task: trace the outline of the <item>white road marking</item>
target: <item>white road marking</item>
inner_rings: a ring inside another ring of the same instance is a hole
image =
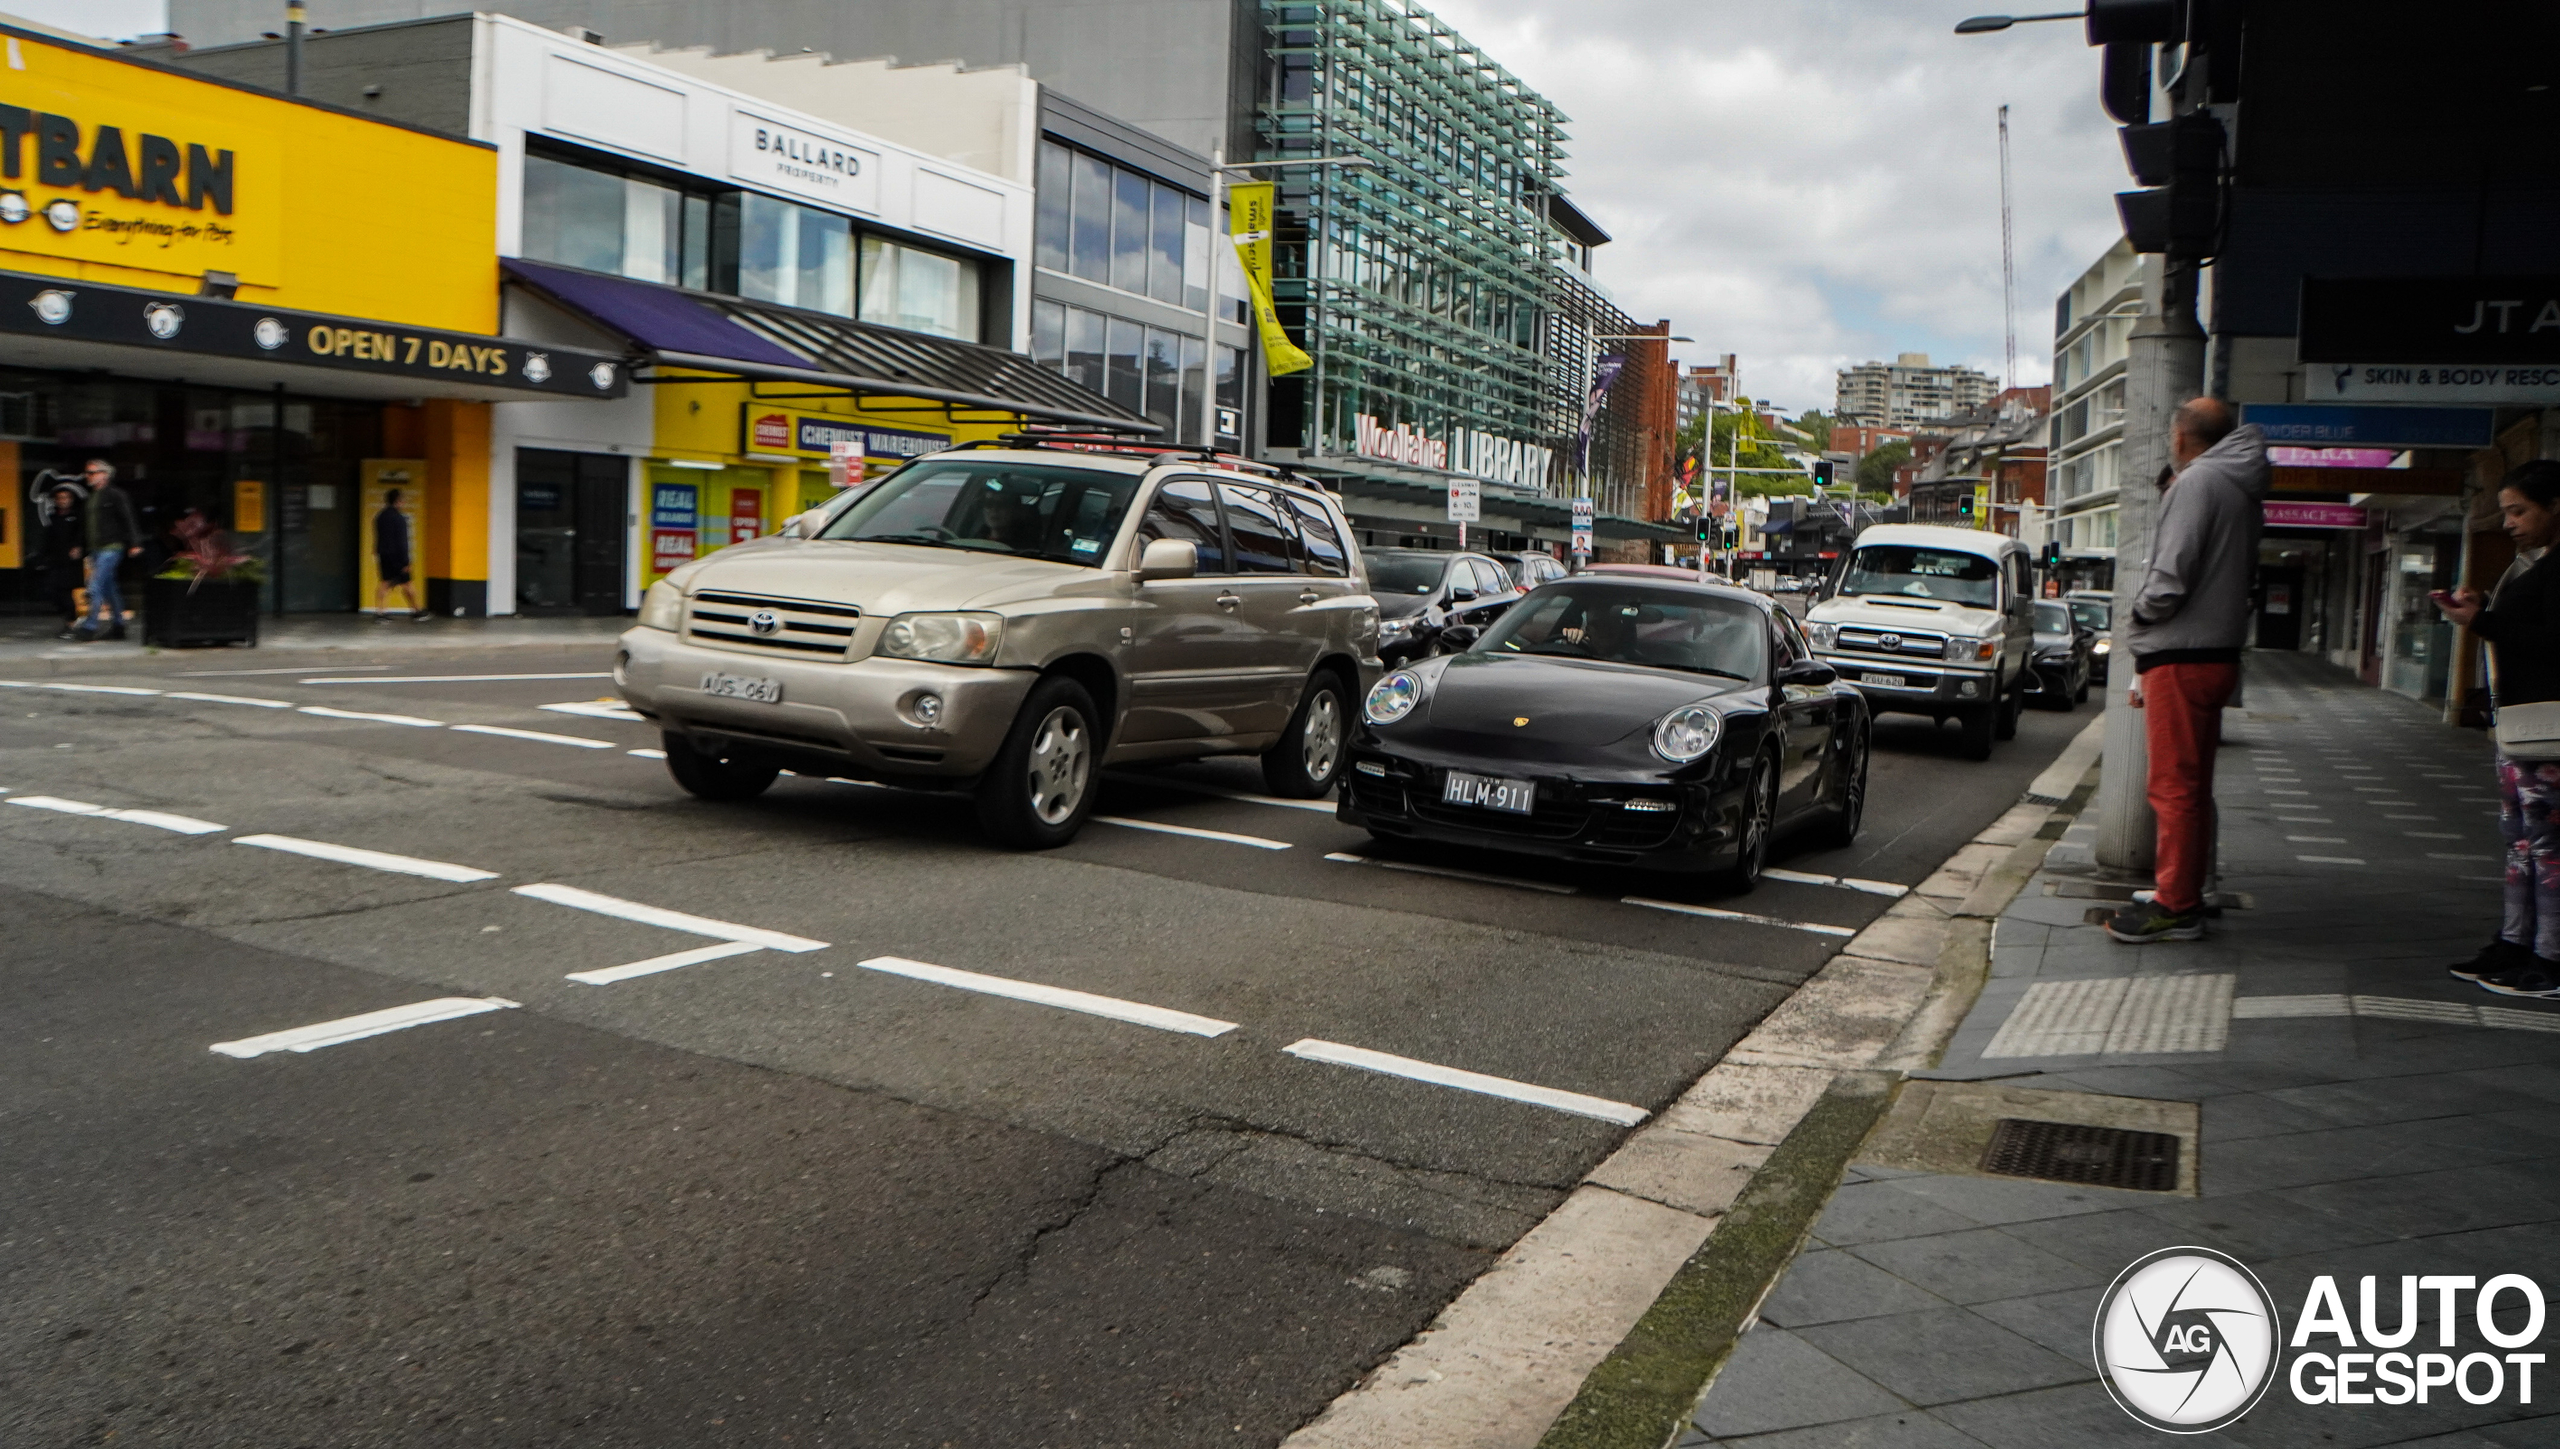
[[[241,705],[273,709],[291,709],[296,707],[289,701],[190,691],[171,691],[166,697],[173,699]]]
[[[59,691],[137,696],[157,696],[163,692],[157,689],[135,687],[62,683],[47,683],[37,686]]]
[[[6,804],[49,810],[56,812],[144,825],[187,835],[217,834],[227,831],[230,827],[189,817],[149,810],[114,808],[49,796],[19,796],[8,800]]]
[[[1124,783],[1143,786],[1159,786],[1263,805],[1333,814],[1338,807],[1329,799],[1309,800],[1293,799],[1263,795],[1208,783],[1172,777],[1122,771],[1108,772],[1108,778]]]
[[[466,883],[497,878],[498,873],[461,865],[272,834],[237,837],[232,843],[280,851],[371,869],[460,883]]]
[[[824,950],[830,943],[749,926],[739,925],[617,898],[565,885],[546,883],[513,888],[513,894],[682,932],[792,952]]]
[[[314,685],[365,685],[391,683],[433,683],[486,682],[520,680],[560,680],[612,678],[609,672],[579,672],[457,675],[435,676],[379,676],[358,678],[318,677],[300,679],[298,683]]]
[[[1794,883],[1828,886],[1895,898],[1906,895],[1910,888],[1901,884],[1764,867],[1762,874],[1765,878]]]
[[[565,979],[583,984],[603,985],[765,949],[755,943],[732,941],[673,953],[614,967],[568,974]]]
[[[239,677],[288,674],[308,675],[311,665],[290,667],[216,671],[183,671],[181,677]],[[342,671],[390,669],[393,665],[354,665],[339,665]]]
[[[1635,1106],[1583,1094],[1529,1084],[1361,1048],[1305,1038],[1284,1049],[1287,1054],[1311,1060],[1415,1080],[1544,1107],[1632,1127],[1648,1119],[1650,1112]]]
[[[2338,844],[2349,843],[2346,837],[2327,837],[2300,835],[2289,835],[2285,838],[2292,843]]]
[[[646,722],[644,717],[621,702],[591,701],[554,703],[538,706],[544,711],[629,722]]]
[[[642,748],[644,749],[632,749],[625,752],[631,756],[647,759],[664,760],[667,756],[664,750]]]
[[[2463,838],[2459,833],[2429,832],[2414,831],[2402,831],[2403,835],[2410,838],[2434,840],[2457,840]]]
[[[1284,850],[1292,848],[1290,843],[1242,834],[1138,820],[1124,817],[1096,815],[1089,818],[1096,822],[1140,830],[1220,841],[1268,850]]]
[[[1323,857],[1328,861],[1369,865],[1394,870],[1506,887],[1524,888],[1551,894],[1568,895],[1580,894],[1578,889],[1569,885],[1500,876],[1454,868],[1370,858],[1347,852],[1332,852]]]
[[[1068,989],[939,966],[897,957],[875,957],[856,963],[863,968],[970,991],[1066,1009],[1154,1028],[1214,1038],[1234,1029],[1237,1024],[1185,1012]]]
[[[212,1045],[211,1051],[244,1060],[277,1051],[307,1052],[411,1027],[519,1007],[519,1003],[496,997],[472,998],[448,997],[372,1012],[328,1022]]]
[[[2298,854],[2296,860],[2307,863],[2330,864],[2361,866],[2366,864],[2365,859],[2322,855]]]
[[[615,747],[612,742],[497,726],[469,724],[450,726],[454,731],[497,736],[590,749],[609,749]]]
[[[2429,852],[2428,858],[2436,860],[2470,862],[2496,861],[2502,857],[2484,854],[2469,854]]]
[[[1637,897],[1624,897],[1621,903],[1655,909],[1718,919],[1726,919],[1846,938],[1855,936],[1857,932],[1850,928],[1791,921],[1765,915]]]
[[[297,707],[299,712],[322,717],[392,724],[412,727],[435,728],[445,727],[443,721],[401,715],[342,710],[329,707],[305,705]]]

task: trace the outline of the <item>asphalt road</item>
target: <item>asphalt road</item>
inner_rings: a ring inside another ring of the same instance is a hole
[[[1424,1324],[1649,1112],[1675,1096],[1890,899],[1876,892],[1777,880],[1730,900],[1681,882],[1433,850],[1382,854],[1327,813],[1252,799],[1259,778],[1233,761],[1112,779],[1097,823],[1065,850],[1016,856],[983,844],[963,801],[788,776],[756,803],[708,806],[673,786],[642,723],[549,708],[610,695],[596,649],[501,650],[158,655],[0,688],[0,1326],[0,1444],[1272,1445]],[[1791,871],[1909,885],[2007,807],[2089,716],[2034,713],[1988,765],[1959,760],[1953,729],[1880,721],[1867,832],[1851,849],[1778,855]],[[261,1036],[448,998],[471,1013],[319,1046]],[[1478,1075],[1455,1085],[1353,1066],[1362,1051]]]

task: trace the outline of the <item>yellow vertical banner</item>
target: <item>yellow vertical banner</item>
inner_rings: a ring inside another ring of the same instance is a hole
[[[1277,317],[1272,298],[1272,255],[1275,184],[1266,181],[1236,184],[1229,189],[1231,239],[1244,272],[1269,375],[1277,377],[1311,368],[1313,359],[1289,338]]]
[[[425,537],[427,510],[423,486],[429,468],[425,460],[376,458],[361,462],[358,606],[360,612],[416,612],[423,607],[423,584],[419,581],[420,547]]]
[[[257,479],[237,479],[233,484],[232,533],[261,533],[265,531],[265,481]]]

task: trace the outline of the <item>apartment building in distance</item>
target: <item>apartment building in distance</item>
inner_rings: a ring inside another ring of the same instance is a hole
[[[1839,422],[1909,430],[1962,417],[1991,403],[1999,389],[1997,379],[1964,365],[1934,366],[1926,353],[1901,353],[1893,363],[1866,362],[1838,371],[1834,417]]]
[[[2095,568],[2112,561],[2118,538],[2118,502],[2129,337],[2157,260],[2138,256],[2121,238],[2057,298],[2048,494],[2054,512],[2050,535],[2069,557]]]

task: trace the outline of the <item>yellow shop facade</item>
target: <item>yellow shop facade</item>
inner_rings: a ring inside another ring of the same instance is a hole
[[[510,399],[607,408],[632,391],[620,352],[502,336],[496,246],[497,152],[487,145],[39,34],[0,26],[0,478],[0,609],[27,613],[51,606],[45,526],[59,507],[85,508],[84,464],[98,458],[114,466],[156,551],[191,511],[232,532],[266,564],[265,604],[278,611],[341,611],[374,605],[367,524],[389,505],[406,518],[415,597],[445,613],[485,612],[492,405]]]

